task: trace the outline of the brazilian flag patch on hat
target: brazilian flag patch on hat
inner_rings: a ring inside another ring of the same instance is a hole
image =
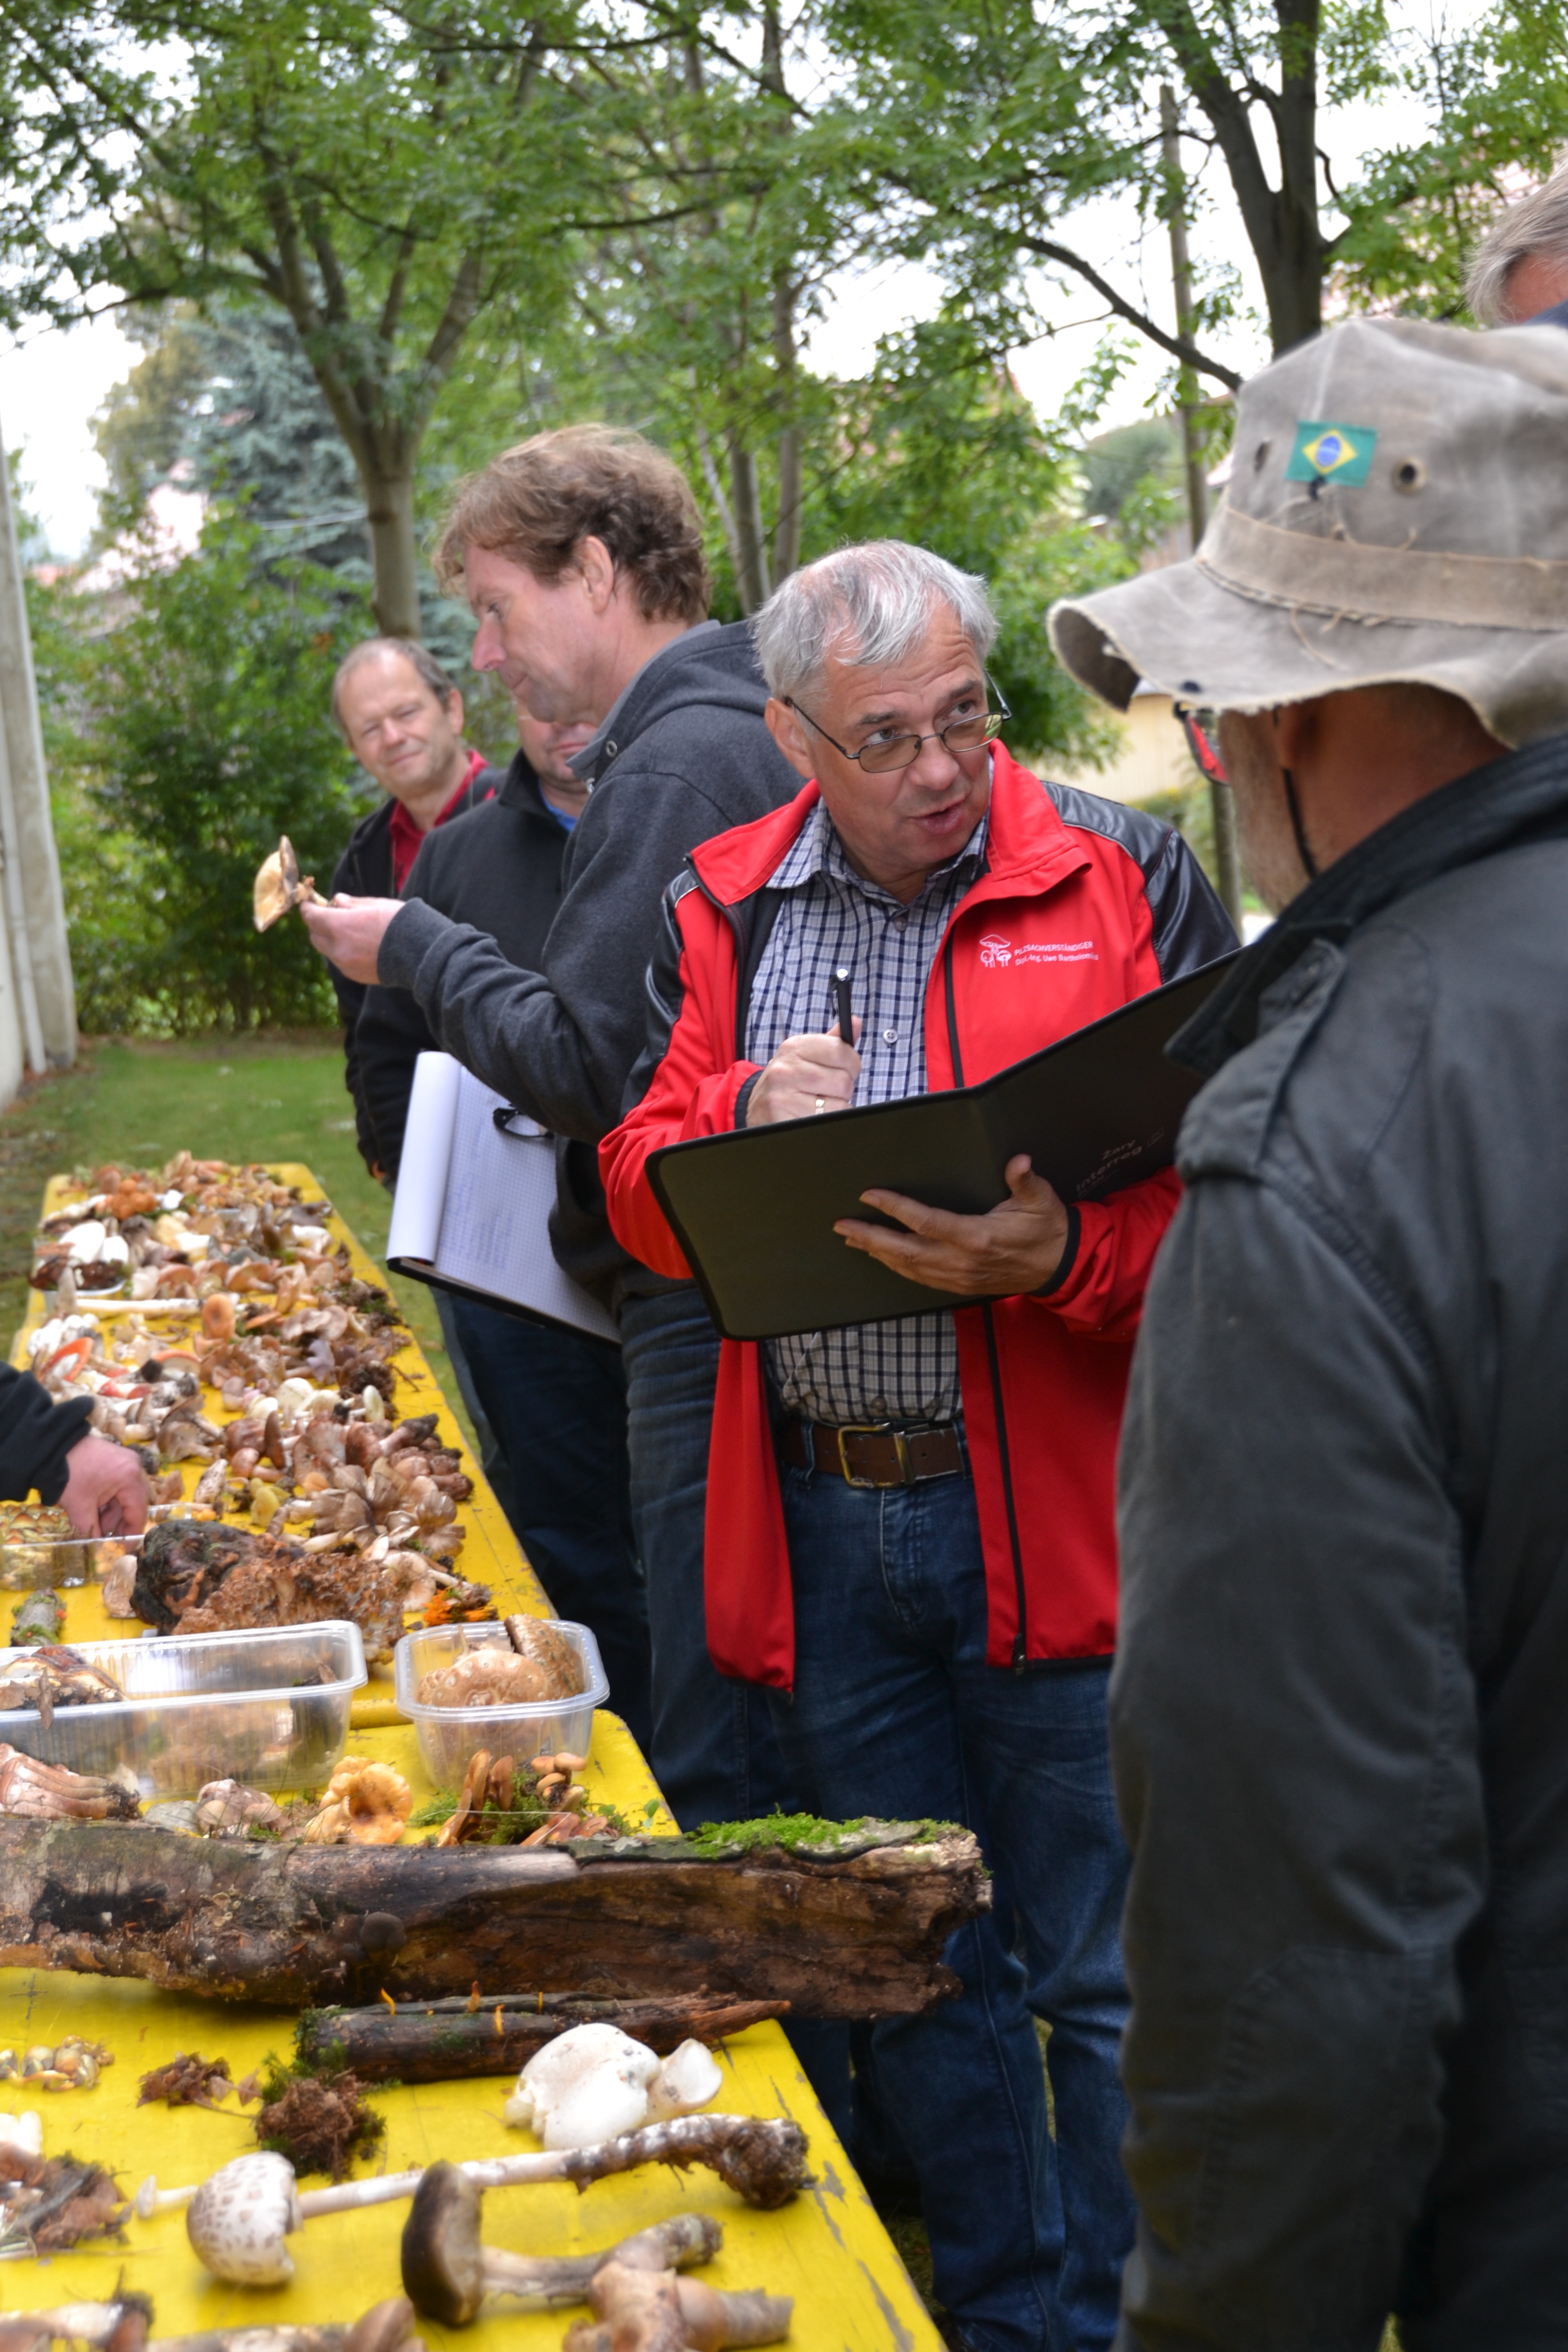
[[[1367,480],[1377,438],[1375,429],[1330,421],[1304,421],[1299,424],[1291,457],[1285,469],[1285,479],[1302,481],[1331,480],[1350,486],[1360,486]]]

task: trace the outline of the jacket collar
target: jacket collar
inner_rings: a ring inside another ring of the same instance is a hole
[[[1338,943],[1388,906],[1444,875],[1529,842],[1568,835],[1568,736],[1557,735],[1468,772],[1401,812],[1341,858],[1291,901],[1270,929],[1241,954],[1199,1013],[1174,1034],[1167,1049],[1171,1058],[1209,1077],[1258,1036],[1259,999],[1317,940]]]
[[[994,747],[992,788],[986,841],[987,868],[963,898],[964,907],[984,898],[1016,895],[1020,888],[1041,891],[1089,864],[1088,855],[1074,841],[1042,784],[998,743]],[[781,809],[701,844],[692,852],[691,862],[704,887],[721,906],[734,906],[763,887],[782,862],[821,796],[814,780]]]
[[[508,767],[496,796],[502,804],[528,813],[559,830],[554,814],[543,799],[538,777],[525,755],[520,748]]]
[[[604,770],[641,730],[667,691],[670,671],[689,658],[695,646],[705,653],[708,642],[721,634],[721,625],[710,619],[693,625],[650,657],[626,685],[588,744],[567,762],[590,789],[596,784]]]

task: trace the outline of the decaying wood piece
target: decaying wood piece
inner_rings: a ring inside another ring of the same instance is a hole
[[[990,1894],[976,1841],[960,1831],[931,1837],[907,1824],[858,1824],[848,1851],[761,1851],[712,1858],[678,1839],[580,1841],[566,1850],[250,1845],[190,1839],[140,1824],[0,1821],[0,1965],[141,1978],[167,1989],[296,2008],[465,1995],[475,1983],[493,1999],[529,1982],[606,1999],[663,1999],[674,1994],[790,2001],[794,2015],[820,2018],[919,2014],[958,1987],[940,1958],[949,1935],[989,1905]]]
[[[665,2056],[689,2038],[713,2044],[790,2009],[787,2000],[727,2000],[698,1994],[642,2000],[615,2000],[552,1992],[473,2003],[472,1998],[402,2004],[390,2010],[379,2000],[367,2008],[314,2011],[302,2019],[296,2040],[300,2060],[312,2065],[338,2056],[362,2081],[416,2082],[515,2074],[544,2045],[576,2024],[608,2022]]]

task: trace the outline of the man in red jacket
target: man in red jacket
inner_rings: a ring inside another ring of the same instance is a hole
[[[1006,1171],[1010,1199],[985,1217],[953,1216],[884,1192],[865,1196],[903,1229],[847,1220],[842,1237],[923,1285],[974,1297],[974,1307],[723,1349],[710,1457],[705,1568],[709,1648],[722,1671],[768,1685],[792,1774],[825,1815],[963,1820],[979,1833],[994,1874],[994,1909],[951,1946],[963,1994],[931,2016],[874,2027],[857,2087],[919,2174],[939,2294],[974,2352],[1109,2345],[1132,2212],[1117,2151],[1125,2115],[1116,2061],[1125,2005],[1117,1929],[1126,1872],[1106,1759],[1105,1696],[1117,1605],[1111,1480],[1128,1360],[1148,1271],[1180,1189],[1168,1172],[1099,1202],[1066,1205],[1020,1157]],[[842,551],[789,579],[755,625],[773,737],[808,784],[789,806],[698,846],[667,895],[664,938],[650,971],[651,1037],[622,1124],[599,1148],[612,1223],[627,1250],[668,1276],[688,1271],[646,1180],[647,1155],[675,1139],[975,1081],[1235,946],[1226,916],[1177,834],[1138,812],[1035,779],[1001,748],[984,667],[995,627],[982,583],[921,549],[887,541]],[[857,1045],[834,1034],[834,972],[849,969]],[[1048,2022],[1057,2137],[1050,2138],[1034,2018]]]

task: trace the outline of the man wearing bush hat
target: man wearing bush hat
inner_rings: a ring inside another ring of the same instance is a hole
[[[1375,2352],[1393,2309],[1407,2352],[1568,2344],[1568,339],[1551,326],[1474,335],[1414,320],[1354,320],[1289,353],[1242,390],[1229,493],[1194,561],[1054,609],[1051,632],[1067,667],[1121,708],[1139,678],[1215,708],[1252,880],[1280,914],[1172,1048],[1211,1079],[1186,1116],[1177,1161],[1187,1190],[1154,1271],[1134,1364],[1121,1466],[1121,1637],[1110,1702],[1118,1801],[1134,1855],[1124,1939],[1132,2004],[1122,2067],[1133,2113],[1125,2150],[1142,2218],[1124,2280],[1121,2347]]]

